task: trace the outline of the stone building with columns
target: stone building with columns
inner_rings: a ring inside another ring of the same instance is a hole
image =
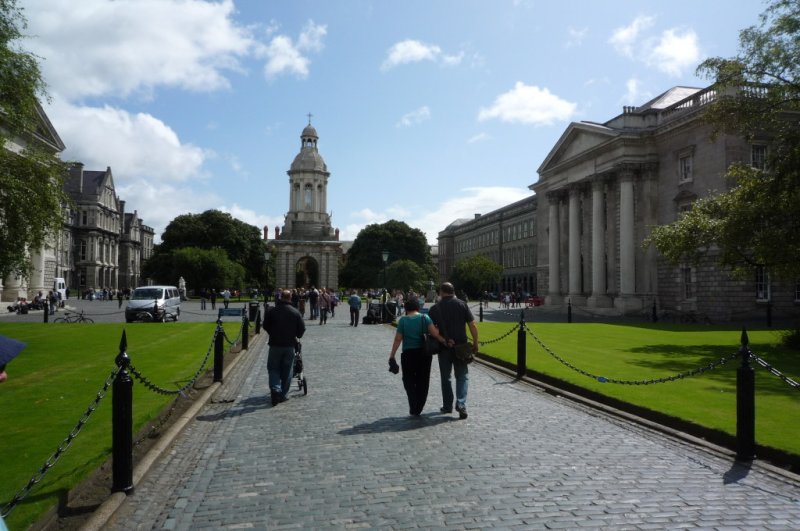
[[[326,287],[338,290],[338,278],[342,247],[339,241],[339,230],[332,227],[331,216],[327,212],[327,188],[330,175],[327,166],[319,152],[317,145],[319,138],[310,121],[301,134],[301,148],[287,172],[289,179],[289,210],[285,216],[283,229],[275,228],[275,238],[269,245],[275,249],[276,259],[275,268],[277,288]],[[264,237],[268,238],[268,231],[265,226]]]
[[[440,282],[448,281],[454,266],[459,260],[474,256],[484,256],[503,266],[499,285],[490,287],[489,291],[498,292],[510,291],[536,293],[537,288],[536,273],[536,232],[537,196],[532,195],[521,200],[484,214],[476,214],[472,220],[467,218],[455,220],[438,234],[438,269]]]
[[[601,313],[631,313],[649,310],[654,303],[661,309],[698,313],[714,320],[742,319],[763,314],[765,304],[774,305],[779,312],[793,313],[798,302],[798,286],[781,286],[770,282],[767,271],[759,273],[753,281],[734,280],[714,262],[713,252],[701,264],[670,265],[653,250],[642,245],[652,226],[671,223],[696,200],[710,193],[728,191],[730,184],[725,176],[730,163],[764,164],[767,142],[750,143],[738,136],[722,135],[712,141],[710,126],[702,121],[704,109],[717,96],[711,88],[675,87],[639,107],[623,107],[623,113],[604,123],[578,122],[569,125],[538,170],[540,180],[531,187],[540,199],[537,217],[537,276],[540,294],[546,294],[546,305],[562,305],[568,303]]]

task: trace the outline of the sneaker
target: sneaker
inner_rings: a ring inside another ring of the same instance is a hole
[[[443,407],[440,408],[440,412],[444,414],[448,414],[452,413],[453,409],[451,408],[447,408],[443,406]]]
[[[465,406],[462,406],[456,405],[455,409],[458,411],[460,420],[461,419],[466,419],[468,416],[468,414]]]

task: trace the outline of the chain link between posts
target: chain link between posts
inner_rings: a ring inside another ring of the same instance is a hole
[[[539,346],[559,362],[578,373],[602,383],[612,383],[624,385],[646,385],[670,382],[688,377],[695,376],[714,369],[731,361],[740,356],[739,352],[734,353],[717,361],[701,367],[666,377],[646,380],[623,380],[596,375],[577,367],[559,356],[542,342],[525,324],[524,326],[526,331],[536,342]]]
[[[220,331],[222,327],[216,327],[211,341],[209,347],[201,364],[191,379],[183,386],[176,390],[167,389],[159,386],[151,382],[148,378],[143,375],[131,364],[129,367],[131,374],[138,380],[148,389],[158,394],[167,395],[176,395],[185,396],[184,392],[192,386],[197,381],[207,364],[211,354],[214,348],[217,335]]]
[[[500,341],[504,339],[510,335],[518,329],[520,325],[517,323],[505,334],[497,338],[490,340],[481,340],[479,344],[484,345],[495,343]]]
[[[760,365],[767,370],[772,374],[778,377],[791,387],[795,389],[800,390],[800,383],[799,383],[783,374],[783,373],[772,366],[767,362],[763,359],[751,353],[750,356]]]
[[[108,388],[112,385],[119,372],[119,368],[116,366],[104,383],[102,387],[96,394],[95,398],[80,418],[77,423],[57,449],[45,462],[42,466],[22,489],[16,493],[12,499],[0,512],[0,516],[6,518],[20,502],[26,498],[34,486],[42,480],[50,469],[56,464],[62,455],[66,452],[80,432],[107,393]]]

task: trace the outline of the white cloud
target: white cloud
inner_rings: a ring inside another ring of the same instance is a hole
[[[46,111],[51,120],[58,125],[59,135],[65,140],[66,148],[63,154],[63,159],[82,161],[91,169],[101,169],[111,165],[115,175],[140,176],[165,181],[183,181],[198,175],[209,153],[196,146],[181,142],[176,133],[165,123],[149,114],[133,113],[107,106],[100,108],[75,105],[54,100],[54,104]]]
[[[590,30],[586,27],[579,29],[571,27],[568,30],[568,38],[564,47],[569,48],[576,47],[580,46]]]
[[[239,60],[253,52],[257,46],[248,29],[237,25],[232,19],[235,8],[232,0],[216,2],[165,0],[82,0],[78,2],[64,2],[60,0],[26,0],[25,12],[29,22],[29,32],[38,37],[25,42],[31,51],[46,59],[41,64],[52,93],[71,99],[112,95],[125,97],[138,92],[145,94],[159,86],[170,86],[197,91],[218,90],[230,86],[224,73],[241,71]]]
[[[670,29],[663,32],[659,41],[652,49],[646,60],[647,63],[672,76],[679,76],[687,69],[693,68],[699,64],[701,55],[696,33],[691,30],[685,30],[682,34],[675,29]]]
[[[451,66],[459,64],[462,60],[464,56],[463,52],[455,55],[445,54],[439,46],[431,44],[427,44],[420,41],[407,39],[396,43],[388,50],[386,58],[381,66],[381,70],[385,71],[402,64],[424,61],[438,62],[444,65]]]
[[[656,18],[649,16],[639,16],[634,19],[630,25],[615,29],[609,41],[620,54],[629,57],[634,57],[636,43],[638,42],[640,33],[645,30],[653,26]]]
[[[635,78],[629,78],[626,83],[626,93],[623,99],[624,103],[628,105],[635,105],[641,103],[640,98],[640,85],[639,81]]]
[[[575,113],[577,105],[560,98],[552,93],[546,88],[540,88],[536,86],[528,86],[521,82],[517,82],[512,90],[498,96],[492,106],[488,108],[481,108],[477,120],[482,121],[496,118],[506,122],[539,125],[550,125],[556,122],[566,121]]]
[[[296,46],[291,38],[285,35],[274,36],[271,41],[264,49],[264,53],[268,59],[263,71],[267,79],[271,80],[284,73],[293,74],[300,78],[307,78],[309,70],[310,59],[302,53],[307,52],[319,52],[323,47],[322,41],[327,32],[326,25],[316,25],[310,20],[304,28],[299,37]]]
[[[681,29],[674,28],[665,30],[658,36],[646,35],[646,30],[650,29],[655,23],[655,17],[639,16],[628,26],[618,28],[614,31],[609,41],[621,55],[673,76],[680,76],[687,69],[693,68],[700,62],[701,54],[697,34],[691,29]]]
[[[236,219],[257,227],[263,238],[263,229],[265,225],[268,229],[269,239],[274,239],[274,228],[277,226],[282,227],[284,222],[283,217],[268,216],[258,213],[251,209],[244,208],[235,203],[231,206],[221,205],[214,207],[218,210],[229,213]]]
[[[421,213],[409,211],[406,207],[396,206],[377,212],[367,208],[352,212],[349,217],[354,220],[341,230],[340,240],[354,240],[360,231],[369,224],[382,223],[394,219],[406,222],[410,227],[420,229],[426,236],[428,243],[433,245],[437,243],[438,233],[455,220],[461,218],[473,218],[476,213],[485,214],[531,195],[531,191],[526,188],[500,187],[471,187],[455,192],[450,198],[434,208]]]
[[[431,119],[431,113],[429,107],[423,106],[406,114],[396,123],[396,127],[410,127],[421,123]]]
[[[489,139],[490,137],[489,135],[484,132],[475,135],[469,138],[466,142],[470,144],[484,141]]]

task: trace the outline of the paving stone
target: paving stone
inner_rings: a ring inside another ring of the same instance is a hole
[[[754,465],[743,473],[729,460],[694,446],[551,395],[474,363],[470,368],[469,419],[438,413],[441,401],[437,363],[433,364],[428,402],[421,418],[410,418],[400,376],[388,372],[387,360],[394,330],[384,325],[349,327],[346,320],[336,318],[323,327],[310,322],[302,345],[309,394],[303,397],[295,383],[289,401],[272,408],[267,395],[266,346],[259,340],[215,395],[231,402],[209,403],[151,469],[108,524],[108,529],[449,529],[676,529],[693,528],[800,529],[800,490],[798,482]]]

